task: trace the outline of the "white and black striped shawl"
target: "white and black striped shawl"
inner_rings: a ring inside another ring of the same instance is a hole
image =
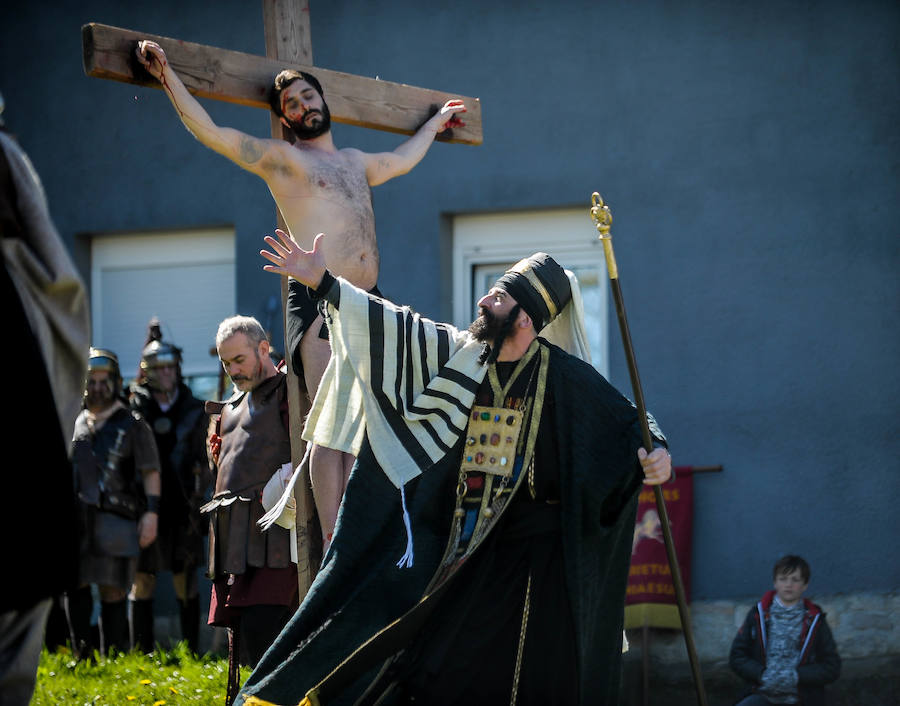
[[[451,325],[433,322],[405,307],[398,307],[339,279],[340,293],[338,308],[329,303],[326,312],[333,354],[324,374],[302,435],[306,441],[358,455],[365,435],[385,473],[397,488],[426,470],[447,453],[464,432],[477,389],[487,369],[477,361],[483,345]]]

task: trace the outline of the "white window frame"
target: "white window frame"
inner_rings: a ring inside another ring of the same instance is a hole
[[[583,267],[597,270],[600,274],[597,292],[597,310],[592,313],[600,328],[599,345],[592,345],[592,364],[602,374],[608,378],[609,361],[608,285],[606,281],[606,266],[602,248],[587,208],[579,208],[455,215],[452,220],[452,261],[453,323],[460,328],[467,327],[475,316],[475,303],[472,299],[473,273],[478,265],[511,263],[536,252],[546,252],[568,270]]]

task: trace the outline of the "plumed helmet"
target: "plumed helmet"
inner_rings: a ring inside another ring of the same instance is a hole
[[[180,368],[181,362],[181,349],[171,343],[160,340],[153,340],[144,347],[141,354],[141,360],[140,365],[142,372],[147,373],[154,368],[167,365],[173,365]]]
[[[159,377],[157,373],[158,368],[171,365],[175,367],[178,384],[182,378],[181,372],[182,350],[173,344],[162,340],[161,323],[158,318],[153,317],[148,324],[148,332],[146,342],[142,350],[137,380],[139,385],[146,385],[155,390],[160,390]]]

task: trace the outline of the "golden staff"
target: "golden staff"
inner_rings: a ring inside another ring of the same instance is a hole
[[[610,281],[638,414],[641,424],[644,447],[649,454],[653,449],[653,442],[649,427],[645,405],[622,295],[610,232],[612,221],[611,211],[598,193],[594,192],[591,198],[592,206],[590,212],[604,249]],[[675,593],[699,705],[706,706],[707,701],[693,636],[683,584],[663,494],[660,486],[656,484],[653,488],[658,513],[661,523],[666,551],[674,586]]]

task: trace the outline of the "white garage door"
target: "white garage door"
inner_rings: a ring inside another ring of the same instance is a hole
[[[213,382],[218,372],[218,359],[210,355],[218,322],[235,313],[235,241],[233,229],[98,236],[92,240],[91,300],[94,337],[93,345],[112,349],[119,357],[123,377],[130,379],[136,374],[150,319],[155,316],[161,321],[164,340],[170,341],[183,349],[183,374],[196,382],[195,388],[215,387]]]

